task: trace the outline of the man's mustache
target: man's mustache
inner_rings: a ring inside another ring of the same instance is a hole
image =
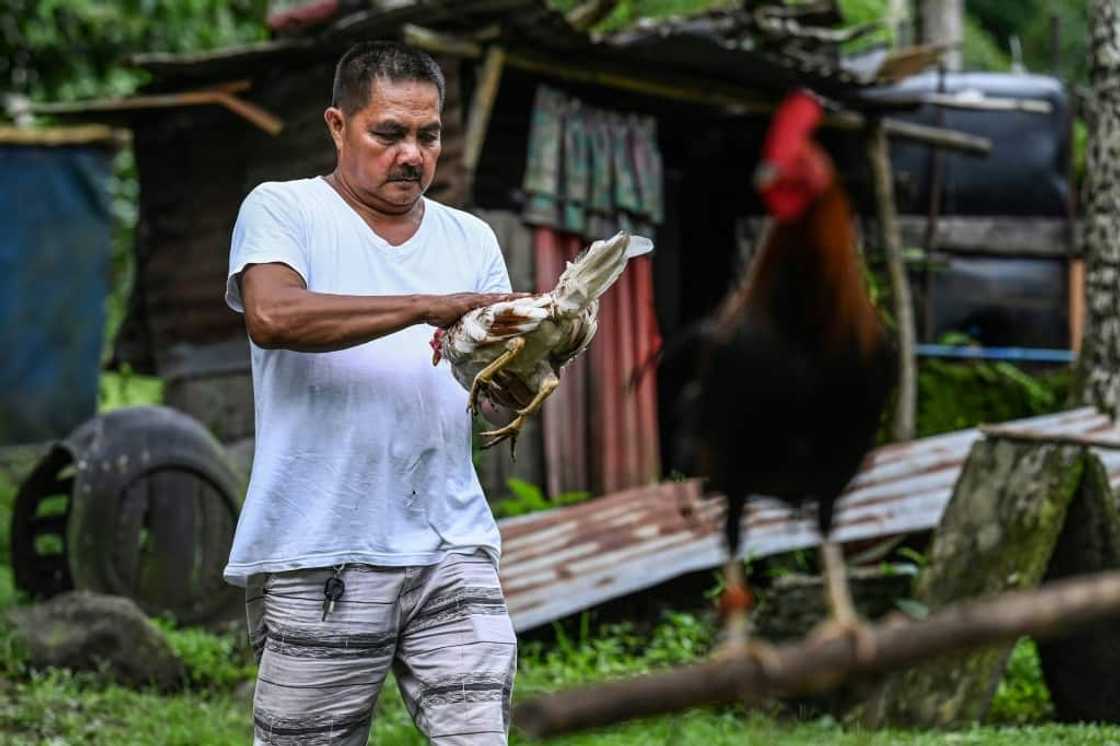
[[[420,181],[422,173],[420,168],[406,166],[389,173],[388,181]]]

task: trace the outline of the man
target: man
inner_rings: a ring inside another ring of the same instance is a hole
[[[416,724],[434,744],[506,744],[517,644],[498,581],[499,534],[473,468],[466,394],[444,367],[432,368],[429,343],[434,327],[448,326],[468,310],[511,297],[507,272],[493,232],[480,219],[425,198],[439,158],[443,76],[430,55],[399,44],[376,42],[356,45],[337,63],[332,102],[324,116],[337,151],[337,168],[326,177],[260,185],[243,201],[233,235],[226,302],[244,314],[251,342],[257,440],[251,481],[225,573],[226,580],[246,587],[250,637],[261,662],[254,704],[255,744],[365,744],[378,691],[390,666]]]

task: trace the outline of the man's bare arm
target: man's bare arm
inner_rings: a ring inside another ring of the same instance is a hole
[[[312,292],[307,289],[301,276],[287,265],[276,263],[250,265],[240,274],[239,279],[248,333],[253,342],[263,348],[279,348],[305,352],[323,352],[343,349],[367,342],[419,323],[447,327],[471,309],[512,298],[521,294],[482,294],[370,296],[338,295]]]

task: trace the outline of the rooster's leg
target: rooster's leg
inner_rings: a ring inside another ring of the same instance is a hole
[[[555,374],[551,374],[542,381],[540,388],[534,398],[523,408],[518,410],[515,419],[505,426],[499,429],[480,433],[484,437],[493,438],[482,445],[482,448],[487,449],[508,438],[511,438],[511,453],[515,458],[516,439],[526,418],[538,412],[547,398],[559,385],[559,379]]]
[[[837,544],[826,540],[821,547],[825,572],[826,599],[830,610],[830,618],[820,625],[812,634],[818,639],[830,639],[840,636],[850,637],[856,646],[857,657],[862,660],[868,660],[874,656],[875,649],[874,640],[866,624],[855,610],[846,576],[845,564],[841,550]]]
[[[720,613],[722,620],[721,641],[713,655],[718,661],[745,655],[754,660],[766,671],[776,670],[779,665],[777,654],[772,646],[762,641],[751,639],[748,613],[753,604],[753,597],[748,585],[742,561],[738,558],[741,532],[741,523],[746,497],[728,498],[728,508],[725,520],[725,535],[729,556],[724,568],[724,589],[720,599]]]
[[[514,337],[506,342],[506,350],[478,373],[473,380],[469,393],[468,407],[472,414],[478,415],[478,399],[482,386],[489,384],[493,377],[497,373],[522,351],[526,343],[523,337]]]

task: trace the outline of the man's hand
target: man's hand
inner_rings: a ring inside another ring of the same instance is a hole
[[[446,329],[457,321],[466,313],[477,308],[505,301],[526,297],[531,294],[525,293],[459,293],[447,295],[431,296],[426,297],[427,304],[425,314],[425,321],[430,325]]]

